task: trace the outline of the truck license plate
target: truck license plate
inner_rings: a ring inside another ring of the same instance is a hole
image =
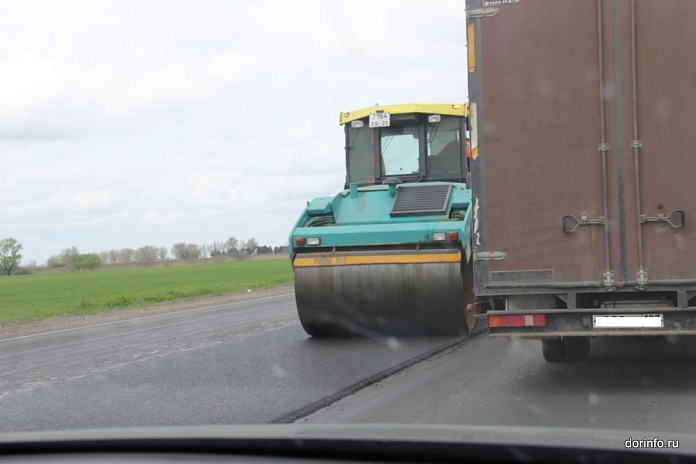
[[[596,328],[661,328],[664,326],[662,314],[633,314],[631,315],[593,315],[593,326]]]
[[[390,113],[386,112],[379,112],[377,113],[371,113],[369,116],[369,128],[380,127],[390,127]]]

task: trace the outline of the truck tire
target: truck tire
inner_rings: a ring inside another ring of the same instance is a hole
[[[548,362],[564,362],[566,359],[566,346],[563,339],[558,338],[556,339],[542,339],[542,352],[544,359]]]
[[[567,337],[563,339],[565,346],[566,356],[569,361],[575,361],[588,358],[590,353],[590,337]]]

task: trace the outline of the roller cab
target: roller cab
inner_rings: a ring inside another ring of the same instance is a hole
[[[366,335],[452,335],[467,333],[467,320],[474,322],[474,316],[465,312],[466,305],[473,302],[470,263],[471,192],[467,184],[469,170],[466,144],[467,106],[461,104],[421,104],[376,106],[361,110],[341,113],[340,122],[345,128],[346,164],[347,173],[344,189],[336,195],[316,198],[308,202],[290,234],[290,250],[295,276],[295,292],[299,316],[306,333],[316,336],[353,334]]]

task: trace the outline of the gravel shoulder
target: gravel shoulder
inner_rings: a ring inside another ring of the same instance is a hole
[[[204,307],[284,294],[292,293],[294,289],[292,284],[278,286],[253,289],[246,291],[203,296],[170,301],[144,306],[136,306],[112,311],[86,315],[70,315],[15,322],[8,322],[0,324],[0,339],[4,339],[87,326],[109,322],[125,320],[154,315]]]

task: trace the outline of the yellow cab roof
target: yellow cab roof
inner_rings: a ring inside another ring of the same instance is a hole
[[[413,113],[434,114],[458,116],[463,117],[467,116],[467,103],[423,104],[414,103],[416,104],[377,105],[362,109],[346,112],[341,112],[340,117],[340,124],[342,125],[360,119],[367,117],[369,114],[379,112],[387,112],[391,114],[404,114]]]

